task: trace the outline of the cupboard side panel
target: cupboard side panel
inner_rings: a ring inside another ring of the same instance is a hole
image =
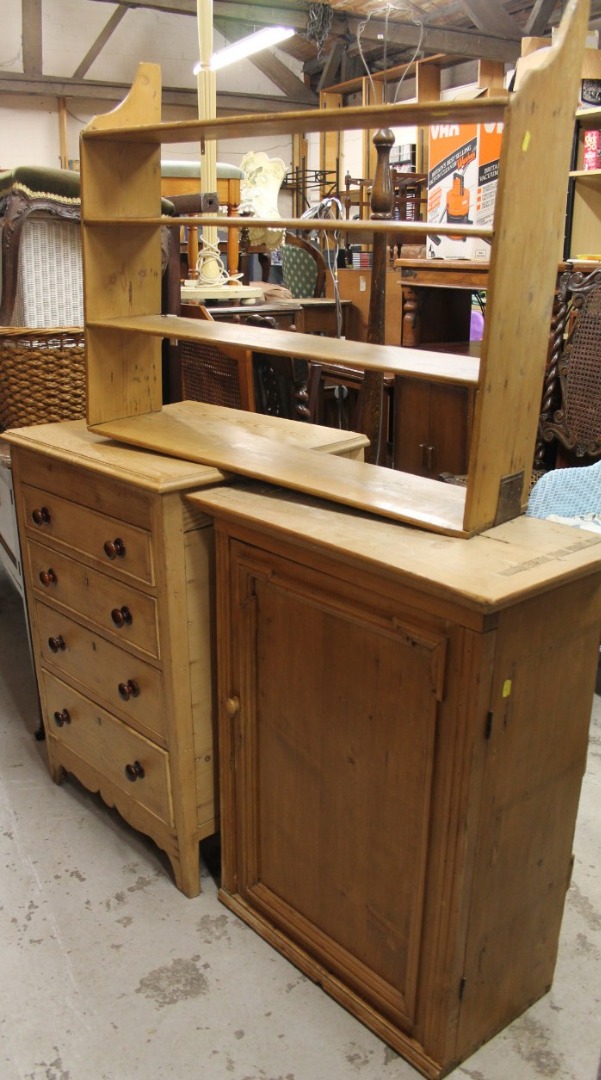
[[[486,754],[482,801],[464,969],[465,986],[457,1038],[457,1056],[461,1059],[511,1021],[551,987],[566,892],[570,876],[573,839],[582,777],[586,762],[589,723],[598,656],[601,587],[590,579],[558,590],[504,612],[499,632],[499,647],[491,708],[492,719]]]

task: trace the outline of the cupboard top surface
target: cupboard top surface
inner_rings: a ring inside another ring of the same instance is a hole
[[[577,578],[601,573],[601,535],[523,516],[471,538],[450,537],[383,520],[345,508],[339,508],[313,498],[305,497],[258,485],[241,488],[220,488],[187,496],[199,509],[219,520],[255,530],[279,541],[287,540],[323,554],[403,582],[431,595],[451,598],[483,613],[489,613]]]

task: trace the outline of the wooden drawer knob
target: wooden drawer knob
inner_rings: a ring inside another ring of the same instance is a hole
[[[71,723],[71,718],[69,712],[65,709],[63,710],[54,712],[54,721],[57,727],[61,727],[67,725]]]
[[[126,553],[126,549],[122,539],[116,537],[113,541],[109,540],[105,541],[103,548],[106,556],[112,560],[116,558],[123,558]]]
[[[38,508],[35,508],[32,512],[32,519],[36,526],[42,526],[51,522],[51,515],[49,510],[45,507]]]
[[[119,628],[121,628],[126,625],[130,625],[133,621],[133,617],[126,605],[120,608],[116,608],[111,611],[111,618],[114,624]]]
[[[40,571],[39,576],[40,582],[46,587],[57,584],[58,579],[55,572],[51,567],[47,570]]]
[[[234,696],[235,697],[230,697],[225,700],[225,710],[228,716],[228,717],[232,718],[236,716],[239,711],[240,707],[240,702],[239,698]]]
[[[139,686],[135,680],[129,680],[126,682],[122,682],[118,684],[118,692],[120,696],[124,701],[128,701],[131,697],[135,697],[139,696],[140,692]]]
[[[137,760],[132,763],[125,765],[125,774],[128,780],[135,782],[136,780],[144,778],[145,774],[144,769],[140,762]]]
[[[66,645],[62,635],[57,636],[48,638],[48,643],[49,647],[53,653],[57,653],[66,649]]]

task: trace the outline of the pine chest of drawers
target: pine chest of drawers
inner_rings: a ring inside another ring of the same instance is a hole
[[[169,857],[177,886],[189,897],[200,892],[199,841],[217,830],[214,738],[214,652],[211,609],[213,532],[210,519],[187,503],[188,492],[225,481],[217,469],[124,447],[89,433],[82,421],[20,429],[9,434],[33,648],[51,776],[59,783],[69,773],[115,808],[132,826],[150,836]],[[237,414],[256,429],[257,425],[322,449],[354,445],[349,435],[271,418]],[[353,453],[361,453],[362,437],[355,438]]]

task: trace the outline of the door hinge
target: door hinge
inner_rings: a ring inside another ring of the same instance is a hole
[[[466,978],[467,977],[463,976],[460,981],[459,988],[459,1000],[461,1001],[463,1000],[466,984]]]
[[[492,731],[493,720],[494,714],[492,710],[488,712],[486,717],[485,734],[485,738],[486,740],[490,739]]]

